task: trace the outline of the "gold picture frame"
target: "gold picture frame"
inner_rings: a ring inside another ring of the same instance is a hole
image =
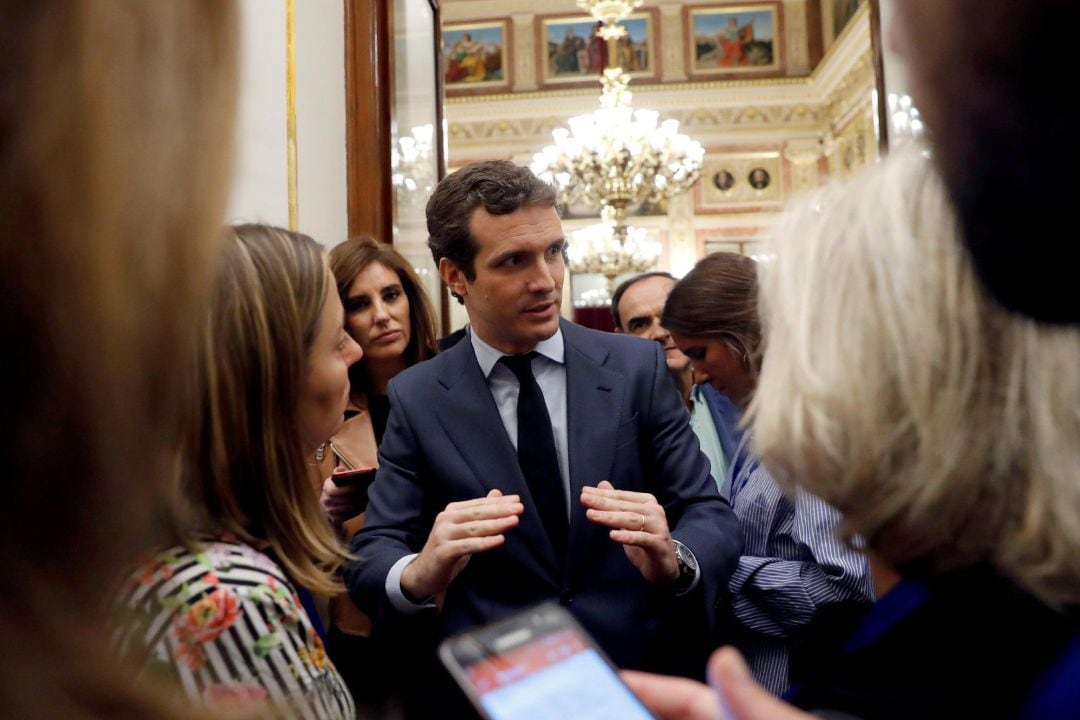
[[[783,15],[780,1],[739,5],[685,6],[683,10],[685,26],[687,74],[693,79],[712,79],[750,75],[774,76],[783,74]]]
[[[442,28],[442,71],[445,91],[448,97],[504,92],[512,88],[513,72],[512,43],[509,19],[498,19],[471,22],[445,23]]]
[[[601,70],[607,63],[607,46],[604,40],[595,35],[598,23],[588,15],[551,15],[536,17],[537,79],[541,88],[599,85]],[[657,41],[658,14],[654,7],[630,14],[621,24],[627,28],[627,39],[620,42],[619,49],[622,67],[632,78],[653,81],[660,77]]]

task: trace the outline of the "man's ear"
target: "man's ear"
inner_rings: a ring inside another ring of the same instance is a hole
[[[464,272],[452,261],[445,257],[439,259],[438,271],[443,281],[451,291],[463,298],[467,295],[467,287]]]

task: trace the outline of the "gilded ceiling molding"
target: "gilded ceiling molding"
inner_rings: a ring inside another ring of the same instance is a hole
[[[670,116],[679,121],[682,127],[704,129],[774,129],[791,128],[804,129],[808,127],[826,126],[830,118],[825,106],[801,104],[781,106],[776,105],[686,109],[671,111]],[[566,124],[564,116],[546,116],[509,119],[458,121],[449,122],[449,139],[455,143],[494,139],[527,139],[536,143],[537,147],[549,141],[551,131]]]
[[[870,103],[870,93],[875,87],[875,79],[872,58],[868,55],[863,55],[858,61],[844,76],[827,100],[828,114],[835,126],[844,123],[852,113],[857,111]]]
[[[726,127],[730,128],[757,127],[805,127],[809,125],[818,125],[826,121],[827,117],[823,107],[798,104],[785,106],[746,106],[742,107],[686,110],[682,113],[675,113],[676,117],[685,128]]]
[[[703,142],[713,142],[727,134],[738,133],[745,143],[748,133],[776,134],[785,133],[793,137],[810,138],[815,141],[843,128],[856,117],[869,112],[869,97],[864,97],[861,104],[853,105],[847,121],[838,124],[838,118],[832,114],[830,105],[801,103],[782,106],[775,105],[720,108],[685,108],[665,113],[680,122],[680,126]],[[448,138],[458,159],[488,157],[490,153],[500,156],[508,152],[521,154],[523,148],[532,152],[549,142],[552,130],[566,125],[566,117],[546,115],[541,117],[505,118],[490,120],[451,121],[448,127]],[[788,159],[797,163],[804,158],[791,155]]]
[[[807,88],[812,82],[810,76],[805,77],[686,82],[670,83],[634,83],[631,90],[637,95],[641,95],[697,93],[701,91],[721,91],[748,88],[761,88],[778,89],[788,87]],[[459,97],[450,97],[445,100],[446,106],[455,108],[459,107],[482,106],[499,103],[534,101],[549,101],[570,97],[599,97],[599,79],[595,87],[576,88],[552,90],[515,92]],[[485,108],[484,112],[491,112]]]
[[[565,118],[546,117],[544,118],[523,118],[510,120],[504,119],[489,121],[479,121],[463,123],[459,122],[449,122],[449,135],[452,140],[467,140],[501,138],[539,138],[548,139],[555,128],[565,125]]]

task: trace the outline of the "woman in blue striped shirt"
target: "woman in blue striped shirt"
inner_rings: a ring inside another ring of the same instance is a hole
[[[730,501],[744,528],[744,553],[730,582],[730,614],[734,621],[735,640],[756,679],[774,694],[781,694],[789,685],[789,660],[794,647],[804,644],[810,654],[810,638],[854,615],[873,598],[866,556],[845,544],[836,533],[842,516],[819,498],[803,491],[787,496],[752,451],[751,434],[746,432],[729,471]],[[693,270],[674,287],[666,303],[662,322],[678,346],[693,361],[696,372],[741,408],[753,397],[760,361],[761,332],[757,309],[757,271],[754,259],[733,253],[715,253],[701,260]]]

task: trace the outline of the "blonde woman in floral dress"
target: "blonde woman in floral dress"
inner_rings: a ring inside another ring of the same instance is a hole
[[[344,329],[342,305],[321,248],[308,237],[263,225],[233,227],[220,265],[200,354],[195,419],[187,433],[180,472],[187,540],[149,560],[132,581],[123,606],[135,615],[121,644],[129,652],[146,651],[147,676],[163,676],[179,684],[187,698],[214,710],[238,711],[255,717],[350,718],[355,715],[353,700],[324,649],[325,632],[314,609],[312,593],[325,596],[342,591],[333,574],[345,553],[323,515],[308,476],[306,458],[341,425],[349,394],[348,367],[362,356],[360,349]]]

